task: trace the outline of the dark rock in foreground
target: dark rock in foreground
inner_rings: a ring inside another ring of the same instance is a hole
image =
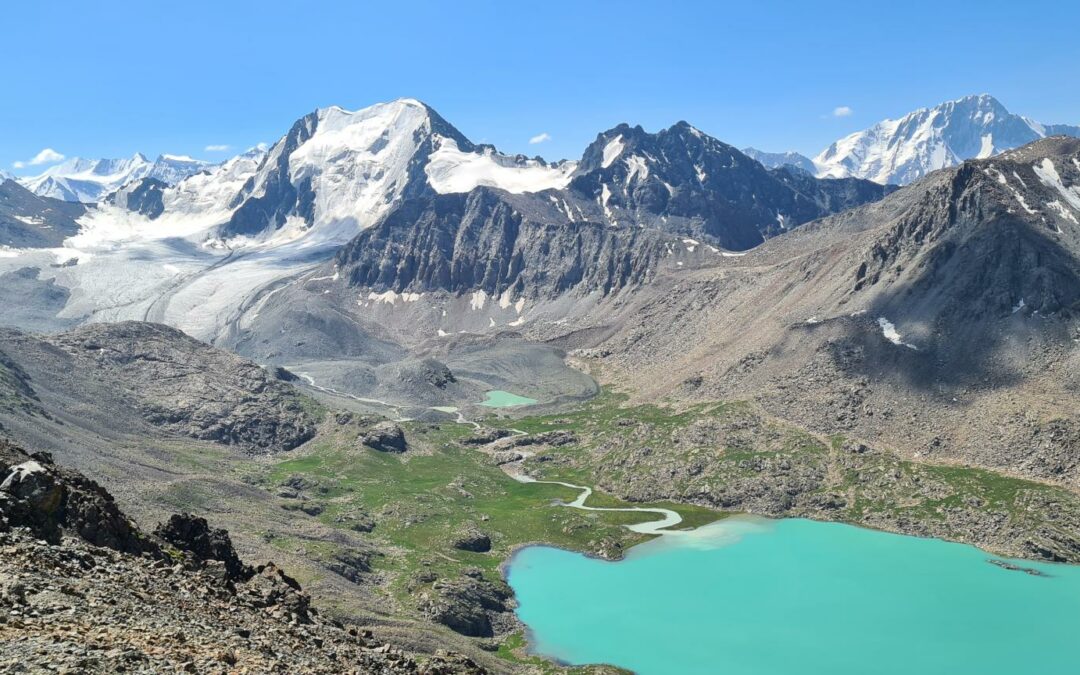
[[[0,672],[165,672],[352,673],[429,675],[478,674],[486,671],[466,657],[441,651],[430,657],[414,657],[390,645],[372,645],[370,634],[321,617],[298,583],[271,562],[254,568],[241,563],[225,531],[211,528],[204,519],[185,514],[174,516],[157,528],[159,539],[142,534],[117,508],[110,494],[79,473],[56,466],[47,454],[30,455],[0,439]],[[356,566],[364,561],[348,559],[341,563]]]

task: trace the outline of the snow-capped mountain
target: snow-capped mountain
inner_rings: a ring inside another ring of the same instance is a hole
[[[813,159],[820,177],[861,177],[885,184],[906,184],[917,180],[938,169],[957,165],[967,159],[988,157],[1051,135],[1080,136],[1080,127],[1067,125],[1045,125],[1009,112],[995,97],[984,95],[966,97],[930,108],[919,109],[897,120],[885,120],[865,130],[850,135],[834,143]]]
[[[128,183],[144,178],[154,178],[170,185],[210,167],[210,163],[184,156],[163,154],[152,162],[139,152],[129,158],[119,159],[94,159],[72,158],[49,168],[37,176],[22,178],[18,181],[36,194],[74,202],[94,203]]]
[[[649,227],[704,240],[735,252],[751,248],[770,236],[836,210],[825,203],[830,201],[822,192],[832,192],[832,186],[807,175],[808,183],[797,187],[788,177],[769,170],[731,146],[710,136],[682,121],[655,134],[624,124],[603,133],[586,150],[575,171],[570,188],[598,205],[607,224]],[[851,204],[882,198],[881,187],[852,179],[853,187]]]
[[[297,121],[289,132],[270,148],[265,162],[232,201],[233,215],[220,231],[223,238],[264,236],[286,227],[285,237],[303,234],[312,241],[343,244],[361,230],[372,225],[398,201],[426,193],[467,192],[480,184],[518,193],[565,186],[574,163],[550,166],[541,161],[500,154],[489,146],[476,146],[428,106],[413,99],[401,99],[351,112],[336,106],[318,110]]]
[[[811,159],[799,153],[791,151],[774,153],[758,150],[752,147],[748,147],[741,150],[744,154],[757,161],[767,168],[778,168],[784,166],[792,166],[807,172],[813,175],[817,173],[817,169]]]
[[[750,248],[766,237],[847,206],[882,198],[882,186],[857,179],[823,181],[768,168],[683,122],[654,134],[625,124],[600,134],[579,161],[546,162],[474,144],[423,102],[402,99],[354,111],[328,106],[302,117],[267,151],[254,150],[174,182],[180,174],[163,172],[163,164],[182,173],[196,168],[175,157],[155,168],[140,155],[119,162],[68,162],[50,171],[51,184],[84,190],[75,196],[96,201],[78,221],[79,231],[57,247],[11,251],[6,265],[34,266],[71,293],[61,312],[41,319],[67,321],[139,319],[168,323],[200,338],[228,343],[250,332],[252,323],[276,322],[270,310],[290,294],[279,292],[350,245],[351,255],[328,278],[348,273],[352,287],[369,278],[382,291],[422,286],[438,292],[505,292],[512,283],[517,294],[603,293],[643,282],[668,256]]]

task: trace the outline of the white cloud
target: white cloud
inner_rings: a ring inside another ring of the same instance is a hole
[[[530,144],[537,144],[545,142],[550,140],[551,136],[546,132],[544,132],[530,138],[529,141]]]
[[[267,142],[263,141],[256,144],[255,148],[259,150],[264,152],[268,150],[270,146]]]
[[[231,146],[226,144],[213,144],[205,146],[205,152],[223,152],[229,150]]]
[[[833,117],[845,117],[849,116],[853,114],[853,109],[848,106],[839,106],[834,109],[832,113]]]
[[[27,166],[35,166],[45,164],[51,164],[59,162],[65,159],[65,155],[56,151],[51,148],[45,148],[28,161],[15,161],[12,166],[18,170]]]

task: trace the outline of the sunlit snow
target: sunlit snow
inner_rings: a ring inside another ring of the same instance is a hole
[[[440,142],[440,147],[431,154],[425,170],[430,185],[439,193],[462,193],[470,191],[478,186],[484,186],[502,189],[515,194],[537,192],[549,189],[561,189],[567,187],[575,164],[569,161],[557,166],[546,166],[534,160],[527,160],[523,163],[516,162],[514,158],[501,155],[488,148],[482,153],[461,151],[453,139],[443,138]]]

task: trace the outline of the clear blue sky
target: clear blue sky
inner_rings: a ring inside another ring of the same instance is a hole
[[[301,114],[334,103],[350,109],[403,96],[422,98],[473,140],[494,143],[503,151],[541,154],[547,158],[576,157],[597,132],[627,120],[653,131],[682,119],[731,144],[814,154],[834,139],[882,119],[971,93],[992,93],[1013,111],[1047,122],[1080,123],[1080,93],[1075,69],[1080,60],[1080,2],[762,2],[560,2],[415,2],[277,1],[12,2],[4,5],[4,74],[0,92],[0,169],[49,147],[68,156],[121,156],[169,152],[219,160],[229,153],[205,151],[207,145],[230,145],[234,150],[279,138]],[[530,145],[529,139],[545,132],[552,140]],[[848,106],[851,115],[832,116],[839,106]]]

